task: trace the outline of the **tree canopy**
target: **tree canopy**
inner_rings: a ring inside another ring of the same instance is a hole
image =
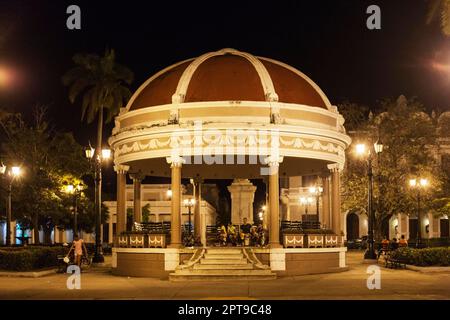
[[[84,157],[83,149],[75,140],[71,133],[57,132],[51,129],[45,118],[45,108],[37,108],[34,114],[34,122],[28,125],[20,114],[12,114],[0,120],[0,124],[2,128],[2,147],[3,160],[7,166],[17,165],[21,167],[23,173],[13,186],[12,198],[13,202],[13,218],[17,219],[23,226],[28,226],[34,230],[35,239],[39,239],[37,230],[42,229],[48,242],[51,231],[55,225],[65,228],[71,227],[73,218],[71,201],[73,197],[65,192],[65,188],[68,184],[84,186],[86,196],[80,197],[79,212],[80,229],[92,232],[93,220],[93,210],[89,195],[89,189],[84,183],[82,178],[90,173],[91,169],[88,160]]]
[[[347,162],[343,177],[343,211],[354,211],[365,212],[367,207],[367,194],[368,188],[367,165],[366,159],[358,158],[354,150],[354,145],[364,143],[370,147],[378,140],[385,146],[379,157],[372,151],[374,174],[374,191],[375,229],[380,237],[381,223],[394,214],[400,213],[415,214],[416,206],[415,192],[407,185],[410,179],[420,177],[428,179],[430,184],[425,195],[425,206],[431,209],[440,210],[448,205],[445,200],[434,202],[430,199],[443,199],[448,196],[448,189],[444,187],[448,179],[443,168],[439,165],[437,155],[439,145],[436,119],[425,112],[423,106],[415,99],[409,99],[401,96],[396,100],[388,99],[381,102],[376,115],[370,112],[361,122],[361,116],[349,132],[353,140],[352,145],[347,151]],[[352,112],[357,115],[361,110],[349,111],[359,106],[353,105],[351,109],[347,103],[343,109],[347,113]]]

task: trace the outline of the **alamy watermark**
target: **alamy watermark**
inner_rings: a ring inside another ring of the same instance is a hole
[[[366,25],[369,30],[380,30],[381,28],[381,10],[379,6],[377,5],[371,5],[366,9],[366,13],[371,15],[367,18],[366,23]]]
[[[261,164],[260,175],[269,175],[278,173],[278,164],[283,161],[280,152],[280,133],[278,129],[267,130],[253,129],[228,129],[224,130],[212,129],[203,129],[202,121],[194,121],[194,130],[189,130],[176,131],[171,134],[171,158],[174,159],[181,157],[184,164],[208,164],[206,165],[221,164],[231,165],[238,164]]]
[[[79,6],[77,5],[71,5],[67,7],[66,12],[66,13],[69,14],[68,18],[66,20],[66,25],[69,30],[80,30],[81,28],[81,10]]]

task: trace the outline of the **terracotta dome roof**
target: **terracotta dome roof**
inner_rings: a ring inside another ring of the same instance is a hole
[[[205,54],[197,58],[187,60],[173,65],[159,72],[147,80],[136,92],[131,99],[127,107],[128,111],[147,107],[175,103],[180,103],[214,101],[275,101],[319,107],[327,109],[331,106],[326,96],[316,84],[304,74],[292,67],[275,60],[259,57],[232,49],[222,49],[222,50]]]

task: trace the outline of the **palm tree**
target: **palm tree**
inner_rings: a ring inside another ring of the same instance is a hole
[[[121,107],[125,105],[131,95],[130,90],[124,85],[130,85],[133,79],[133,73],[127,68],[115,62],[115,54],[113,50],[106,50],[104,56],[101,57],[95,54],[77,54],[72,58],[76,66],[67,72],[63,77],[63,81],[64,85],[69,86],[69,99],[73,104],[77,97],[82,95],[82,110],[81,121],[86,120],[89,124],[97,117],[98,122],[97,131],[97,143],[94,156],[95,166],[95,205],[96,227],[96,240],[94,262],[103,262],[103,257],[101,253],[100,225],[101,217],[101,169],[100,158],[102,147],[102,138],[104,118],[104,114],[106,111],[106,122],[109,122],[113,117],[119,113]]]
[[[440,20],[441,29],[443,34],[450,37],[450,0],[431,0],[428,12],[427,19],[428,24],[436,20]]]

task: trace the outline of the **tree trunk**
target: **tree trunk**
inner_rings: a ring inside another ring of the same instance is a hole
[[[38,224],[39,219],[39,215],[36,213],[35,213],[32,220],[34,221],[32,221],[34,236],[34,244],[38,244],[40,243],[39,238],[39,222]]]
[[[44,244],[50,244],[52,243],[51,238],[51,236],[52,228],[44,228]]]
[[[97,155],[101,155],[102,145],[102,139],[103,121],[103,106],[99,111],[98,118],[97,137]]]

